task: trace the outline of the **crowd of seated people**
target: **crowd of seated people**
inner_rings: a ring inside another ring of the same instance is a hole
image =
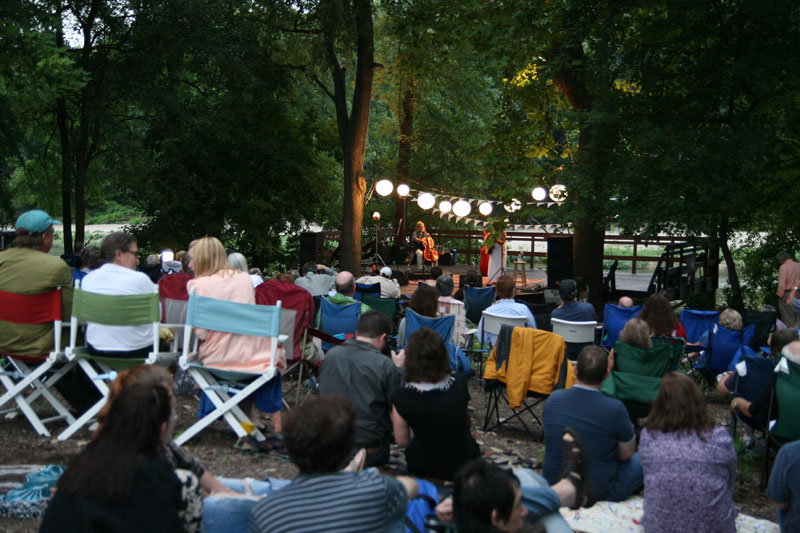
[[[138,366],[117,376],[92,441],[68,466],[42,523],[42,531],[61,531],[68,522],[78,531],[124,523],[128,529],[221,531],[249,527],[251,531],[366,531],[402,529],[405,505],[418,491],[414,478],[387,476],[367,467],[387,465],[391,441],[404,448],[409,475],[454,482],[453,497],[436,508],[441,519],[454,522],[457,531],[520,531],[537,522],[551,531],[567,530],[558,513],[558,508],[589,506],[596,500],[621,501],[636,493],[644,496],[644,527],[649,531],[733,531],[737,511],[730,493],[736,479],[736,458],[728,431],[714,425],[699,387],[685,374],[671,372],[664,377],[639,441],[623,404],[598,390],[613,366],[613,357],[595,345],[582,349],[575,364],[576,386],[552,394],[544,406],[544,477],[530,471],[507,471],[480,458],[481,450],[470,431],[468,376],[450,367],[444,340],[432,329],[422,328],[408,337],[405,350],[392,351],[388,341],[393,331],[391,320],[381,312],[362,309],[355,336],[329,351],[320,369],[321,399],[305,402],[280,420],[280,377],[252,396],[251,420],[260,421],[257,407],[270,415],[300,473],[294,481],[267,478],[262,481],[216,478],[173,440],[175,402],[171,374],[157,366]],[[200,296],[253,304],[256,281],[236,254],[228,254],[218,239],[208,237],[194,241],[177,265],[161,262],[161,282],[173,276]],[[115,231],[97,249],[102,266],[93,265],[82,281],[84,290],[106,294],[138,294],[156,290],[150,278],[138,272],[138,244],[133,236]],[[268,363],[269,343],[218,332],[197,330],[202,364],[227,369],[263,370]],[[652,347],[652,335],[686,336],[667,299],[653,294],[638,317],[628,321],[618,340],[645,349]],[[781,525],[788,531],[800,520],[799,448],[785,445],[779,456],[768,494],[780,510]],[[15,261],[34,260],[52,239],[52,219],[38,215],[19,224],[26,248],[0,257],[0,287],[15,278],[2,276]],[[86,335],[91,350],[104,355],[137,356],[153,342],[149,333],[137,336],[137,331],[110,332],[90,323]],[[353,303],[351,272],[321,272],[317,264],[301,278],[287,273],[281,282],[311,287],[334,283],[323,293],[334,303]],[[452,277],[441,275],[435,287],[419,285],[410,307],[425,317],[436,318],[438,302],[453,292]],[[773,333],[769,351],[800,362],[800,344],[793,329]],[[730,407],[747,415],[764,408],[763,392],[757,399],[734,398]],[[732,311],[721,315],[720,325],[741,330],[741,316]],[[717,386],[720,396],[733,391],[733,373],[724,375]],[[513,299],[513,283],[510,297],[501,277],[497,284],[498,301]],[[70,271],[39,261],[66,280]],[[279,350],[278,368],[285,370],[285,355]],[[309,513],[304,498],[314,500],[314,513]]]

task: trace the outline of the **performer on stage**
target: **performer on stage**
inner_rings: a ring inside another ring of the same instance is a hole
[[[426,230],[423,222],[418,221],[415,226],[415,230],[412,235],[412,245],[416,258],[417,266],[417,270],[422,270],[425,257],[424,256],[427,249],[432,248],[429,253],[433,253],[436,257],[428,255],[435,258],[429,259],[433,265],[438,265],[438,255],[433,249],[433,241],[429,234]]]
[[[489,263],[489,252],[485,244],[481,246],[480,252],[480,256],[479,271],[483,277],[488,277],[489,275],[488,269]],[[485,243],[487,237],[491,232],[484,227],[482,238],[484,243]]]
[[[491,232],[487,234],[484,240],[485,245],[489,253],[489,261],[488,270],[489,282],[495,282],[500,276],[504,274],[504,269],[506,262],[506,242],[507,236],[506,232],[503,228],[502,222],[493,222]]]

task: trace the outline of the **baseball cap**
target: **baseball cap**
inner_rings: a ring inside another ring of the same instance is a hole
[[[55,220],[43,210],[31,210],[21,214],[18,218],[15,225],[16,229],[25,229],[33,233],[42,233],[46,230],[53,224],[62,224],[61,220]]]
[[[391,277],[392,273],[392,269],[387,266],[385,266],[380,269],[380,275],[384,276],[385,277]]]
[[[575,280],[571,279],[563,279],[558,285],[558,290],[560,295],[568,298],[572,298],[576,296],[577,290],[577,285]]]

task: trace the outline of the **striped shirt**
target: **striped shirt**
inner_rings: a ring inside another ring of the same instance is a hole
[[[288,486],[265,497],[253,508],[250,518],[250,533],[308,532],[351,533],[363,532],[404,531],[404,517],[407,499],[404,487],[396,479],[382,475],[375,468],[359,473],[347,472],[313,475],[301,475]]]

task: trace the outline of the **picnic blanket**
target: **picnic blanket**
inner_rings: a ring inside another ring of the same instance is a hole
[[[611,531],[618,533],[644,533],[644,527],[642,526],[643,500],[641,496],[634,496],[622,502],[598,502],[590,508],[571,510],[565,507],[561,508],[560,512],[573,530],[589,533],[599,533]],[[777,524],[768,520],[760,519],[739,513],[736,519],[736,526],[737,532],[746,533],[779,533],[779,528]]]
[[[0,465],[0,517],[7,518],[36,518],[42,516],[51,496],[51,492],[66,467],[61,465]]]

